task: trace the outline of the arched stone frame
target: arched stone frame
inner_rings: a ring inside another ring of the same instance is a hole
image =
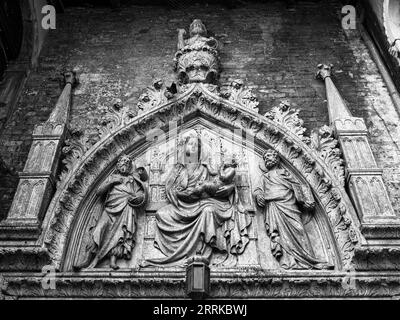
[[[254,144],[251,137],[247,140],[242,138],[243,130],[232,130],[232,128],[222,128],[216,119],[206,119],[200,115],[183,122],[178,128],[173,127],[167,139],[163,132],[154,132],[154,141],[150,135],[150,143],[145,143],[133,151],[129,149],[124,152],[130,155],[136,163],[145,166],[149,163],[148,150],[161,150],[166,160],[163,164],[168,168],[163,172],[167,175],[176,158],[176,141],[183,135],[194,128],[203,132],[205,141],[211,133],[213,138],[222,139],[233,148],[231,152],[245,150],[248,160],[255,167],[249,168],[253,175],[248,172],[249,178],[255,178],[254,172],[261,174],[260,165],[265,148]],[[86,202],[77,213],[72,226],[62,261],[62,270],[67,272],[72,270],[80,258],[80,254],[84,254],[91,228],[95,225],[102,211],[102,200],[96,192],[96,187],[89,194]],[[311,233],[316,236],[315,241],[320,247],[322,255],[338,269],[342,268],[342,263],[330,225],[324,212],[318,202],[308,227],[312,226]],[[263,232],[259,228],[265,229],[261,210],[255,208],[249,213],[251,221],[250,241],[255,251],[252,255],[246,250],[238,261],[237,269],[242,267],[240,261],[246,261],[245,265],[249,268],[258,268],[270,270],[274,270],[280,266],[276,260],[268,261],[268,266],[260,261],[259,251],[268,251],[269,245],[263,242],[263,235],[260,239],[259,232]],[[138,262],[153,250],[146,245],[151,237],[147,235],[148,220],[153,214],[147,215],[166,203],[150,203],[150,199],[144,211],[137,215],[137,227],[135,237],[135,244],[132,254],[132,259],[128,262],[123,262],[122,269],[138,267]],[[107,170],[103,172],[96,185],[101,184],[113,173]],[[296,172],[292,172],[296,180],[303,184],[307,183],[303,177]],[[256,181],[254,179],[249,187],[254,191]],[[163,270],[174,271],[174,267],[168,267]],[[282,166],[290,170],[283,162]],[[225,267],[216,267],[220,271]],[[97,267],[102,269],[102,263]],[[132,261],[135,265],[129,265]],[[112,172],[114,167],[109,168]],[[249,264],[248,259],[252,260]]]
[[[283,126],[237,103],[231,102],[208,90],[206,85],[196,84],[190,86],[179,97],[137,116],[132,119],[127,118],[124,113],[116,117],[112,125],[107,128],[101,140],[87,150],[84,143],[77,145],[73,160],[67,164],[68,171],[62,175],[62,179],[47,211],[43,224],[42,239],[49,252],[53,265],[58,269],[62,270],[66,249],[75,218],[82,207],[88,204],[90,194],[104,175],[111,170],[120,155],[151,144],[146,138],[152,130],[166,130],[170,121],[178,121],[178,125],[195,117],[202,117],[227,128],[240,128],[248,135],[254,137],[254,144],[261,150],[271,147],[278,151],[286,166],[303,178],[311,187],[318,203],[326,213],[335,237],[343,267],[349,268],[356,243],[360,236],[358,230],[359,222],[355,211],[340,180],[319,155],[298,136]]]

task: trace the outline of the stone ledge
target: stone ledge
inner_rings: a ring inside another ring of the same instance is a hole
[[[358,271],[366,270],[371,271],[379,270],[384,271],[400,271],[400,247],[396,247],[368,246],[363,246],[360,248],[356,248],[354,254],[353,261],[355,269]]]
[[[0,240],[6,241],[15,240],[35,240],[39,237],[41,232],[41,228],[39,224],[36,220],[16,219],[11,218],[5,220],[0,223]]]
[[[312,276],[300,272],[296,276],[294,272],[288,274],[256,276],[251,273],[244,277],[231,276],[222,278],[211,273],[211,299],[238,298],[245,297],[249,299],[260,298],[302,298],[325,299],[342,297],[347,298],[394,298],[400,296],[400,273],[357,273],[337,272],[328,276],[317,272]],[[80,299],[93,297],[112,298],[134,298],[138,299],[149,298],[187,298],[185,294],[185,275],[159,275],[155,277],[143,277],[127,272],[125,276],[117,273],[111,277],[106,275],[94,277],[90,276],[72,276],[68,273],[55,275],[55,289],[42,289],[43,277],[36,274],[27,274],[21,275],[4,274],[6,286],[3,291],[8,297],[21,298],[51,298],[60,299],[71,298]]]
[[[48,253],[47,249],[41,247],[35,246],[30,247],[0,247],[0,271],[3,272],[9,271],[13,272],[24,271],[41,271],[44,265],[49,265],[51,261]]]
[[[371,239],[378,240],[382,239],[389,240],[400,240],[400,219],[396,216],[390,217],[386,219],[382,218],[378,220],[378,219],[371,222],[365,221],[367,222],[362,223],[360,228],[362,233],[366,239]],[[391,244],[390,243],[385,244]]]

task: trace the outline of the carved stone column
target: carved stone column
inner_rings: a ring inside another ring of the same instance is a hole
[[[57,172],[60,152],[65,139],[70,110],[71,94],[73,86],[78,82],[74,72],[65,72],[64,77],[66,83],[54,109],[46,122],[40,124],[35,127],[32,135],[33,139],[30,151],[23,172],[19,173],[19,182],[13,202],[7,218],[0,225],[0,239],[34,239],[39,235],[41,222],[45,211],[53,194],[55,186],[55,180]]]
[[[361,118],[353,117],[331,78],[332,65],[318,65],[319,70],[316,77],[325,81],[328,104],[329,119],[334,128],[344,156],[346,165],[346,179],[349,193],[356,208],[361,224],[361,230],[366,240],[370,244],[389,244],[400,243],[400,220],[393,210],[389,197],[382,178],[382,169],[378,168],[368,141],[368,132],[364,120]]]

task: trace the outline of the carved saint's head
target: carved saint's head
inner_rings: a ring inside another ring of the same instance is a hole
[[[188,136],[185,141],[185,155],[188,157],[193,157],[194,159],[198,159],[199,157],[200,145],[201,145],[198,137],[192,136]]]
[[[129,156],[125,155],[124,155],[120,157],[117,163],[116,167],[119,173],[123,175],[126,175],[130,173],[132,169],[132,160]]]
[[[184,135],[182,140],[181,141],[181,145],[183,146],[182,153],[183,156],[182,161],[185,163],[195,163],[199,162],[201,153],[201,141],[200,137],[196,131],[194,130],[190,130],[189,132]]]
[[[205,26],[200,19],[194,19],[189,28],[190,37],[192,37],[196,35],[204,36],[204,38],[207,34],[207,31]]]
[[[264,153],[263,157],[264,163],[265,161],[265,166],[267,169],[271,169],[278,165],[280,160],[279,157],[278,152],[274,150],[270,149]]]

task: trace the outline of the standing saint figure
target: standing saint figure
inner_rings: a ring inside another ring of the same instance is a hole
[[[143,182],[147,180],[147,173],[143,167],[133,170],[134,166],[130,157],[126,155],[122,155],[119,159],[116,166],[116,172],[109,177],[99,188],[97,192],[100,196],[106,194],[106,197],[102,214],[91,234],[91,241],[86,249],[89,251],[88,257],[84,261],[74,265],[75,271],[84,268],[95,268],[100,261],[105,258],[110,258],[110,267],[115,270],[119,268],[116,263],[117,259],[122,259],[129,260],[135,242],[134,237],[136,229],[136,216],[139,210],[143,208],[147,200],[147,190]]]
[[[185,40],[183,36],[187,33],[185,29],[178,29],[178,44],[177,46],[178,50],[182,49],[186,46],[191,46],[195,45],[202,46],[207,46],[213,49],[218,49],[218,42],[215,38],[211,37],[207,37],[207,30],[205,26],[200,19],[194,19],[189,28],[189,33],[190,37]]]
[[[267,171],[263,173],[261,180],[254,192],[255,199],[259,207],[263,208],[266,228],[267,233],[271,241],[271,250],[273,255],[277,260],[282,268],[287,269],[328,269],[333,267],[329,264],[320,260],[315,256],[309,239],[304,228],[302,218],[305,214],[300,211],[299,204],[305,210],[309,210],[315,208],[315,203],[310,190],[303,192],[301,186],[291,175],[286,169],[280,167],[280,160],[278,154],[275,150],[267,150],[263,157]]]
[[[174,265],[183,266],[188,258],[198,254],[209,260],[214,249],[225,254],[225,259],[242,253],[249,241],[248,230],[251,221],[240,203],[236,188],[232,180],[224,176],[228,166],[224,164],[219,172],[210,165],[205,147],[196,131],[192,130],[183,138],[183,150],[178,151],[178,159],[174,169],[170,173],[166,180],[166,193],[169,203],[159,209],[156,213],[156,232],[154,245],[164,254],[164,258],[147,259],[141,266],[152,265]],[[222,177],[226,183],[209,183],[218,178],[218,173],[222,173]]]

